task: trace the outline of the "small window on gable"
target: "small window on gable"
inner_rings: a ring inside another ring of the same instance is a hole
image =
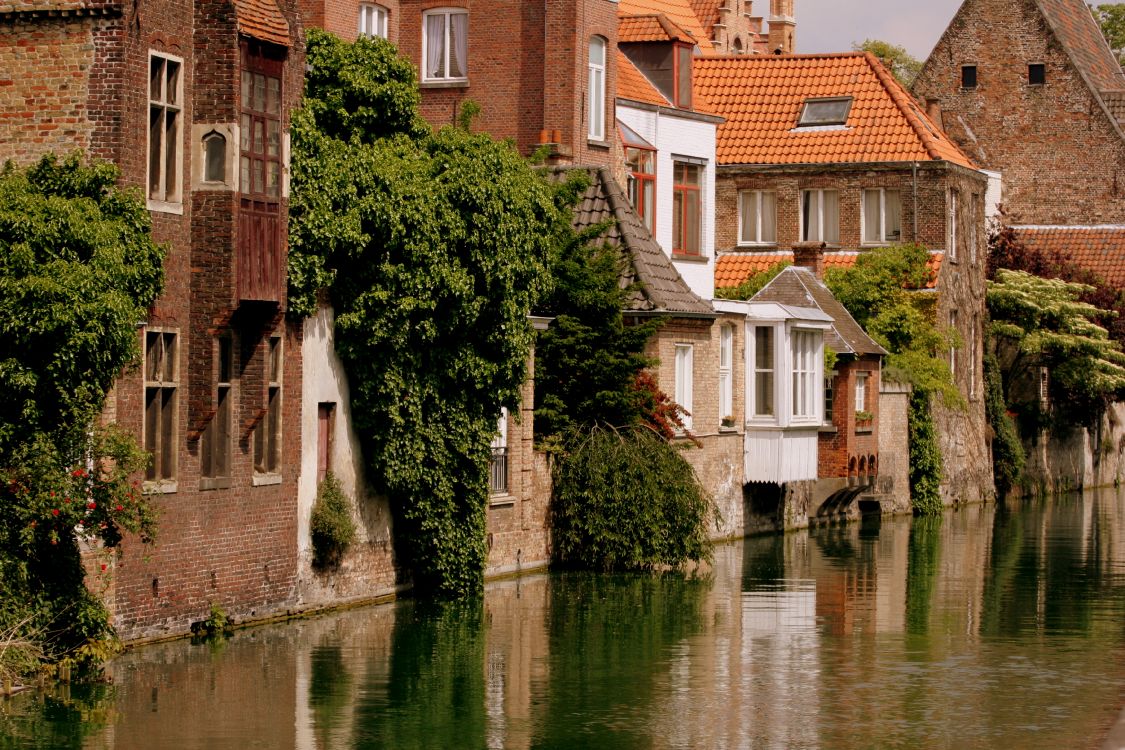
[[[977,87],[977,65],[964,65],[961,69],[961,88],[966,89],[972,89]]]
[[[835,97],[837,98],[813,99],[807,99],[804,103],[798,123],[798,127],[817,126],[842,126],[846,125],[853,101],[853,97]]]
[[[226,181],[226,137],[216,131],[212,131],[202,138],[205,157],[204,170],[204,181],[222,183]]]
[[[1046,81],[1046,71],[1045,64],[1039,63],[1033,63],[1028,65],[1028,81],[1029,85],[1043,85]]]

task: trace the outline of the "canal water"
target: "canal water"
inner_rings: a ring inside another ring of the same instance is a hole
[[[238,632],[225,641],[195,644],[183,641],[135,649],[110,665],[110,683],[0,700],[0,748],[434,748],[991,748],[1097,748],[1121,711],[1125,690],[1125,494],[1110,491],[1000,507],[972,506],[933,520],[890,519],[750,540],[717,548],[712,571],[701,577],[538,575],[491,585],[482,603],[434,607],[408,601]]]

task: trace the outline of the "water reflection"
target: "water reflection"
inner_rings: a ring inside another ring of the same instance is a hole
[[[1121,496],[1112,491],[1008,507],[972,507],[932,520],[891,519],[750,540],[718,549],[710,576],[536,576],[491,586],[483,602],[433,607],[407,602],[242,632],[220,645],[165,644],[133,651],[112,665],[113,684],[0,703],[0,747],[161,748],[627,748],[1072,747],[1093,745],[1116,717],[1125,687],[1125,521]]]

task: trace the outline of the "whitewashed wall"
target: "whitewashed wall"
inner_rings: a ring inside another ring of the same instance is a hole
[[[747,482],[763,482],[782,483],[816,479],[818,468],[818,431],[816,427],[809,429],[747,427],[745,441],[745,474]]]
[[[645,139],[657,149],[657,165],[656,186],[657,192],[656,239],[691,289],[703,299],[712,299],[714,295],[715,183],[716,125],[674,113],[669,110],[640,109],[619,102],[616,110],[617,118]],[[702,191],[702,260],[677,260],[672,255],[673,156],[683,156],[706,161]]]

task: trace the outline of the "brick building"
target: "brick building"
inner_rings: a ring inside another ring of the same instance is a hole
[[[967,410],[935,408],[945,463],[944,499],[948,504],[990,497],[992,486],[982,394],[982,354],[984,303],[984,199],[988,179],[920,108],[874,56],[859,52],[842,54],[695,58],[696,87],[725,121],[718,130],[716,206],[717,278],[730,287],[779,259],[792,259],[793,253],[823,246],[826,264],[849,264],[867,248],[914,242],[930,248],[938,272],[935,313],[938,324],[956,329],[965,345],[948,354],[956,381],[968,403]]]
[[[287,208],[288,113],[301,93],[303,70],[300,25],[295,8],[285,0],[195,1],[145,0],[135,3],[32,0],[0,9],[0,159],[28,163],[49,151],[81,150],[119,166],[122,182],[146,195],[156,240],[168,244],[165,291],[137,327],[144,354],[142,366],[119,377],[105,415],[133,431],[155,458],[143,482],[159,508],[160,541],[149,549],[129,539],[115,556],[108,604],[119,633],[126,639],[182,632],[217,603],[237,618],[281,607],[291,595],[296,565],[295,470],[301,448],[299,432],[287,429],[300,413],[301,334],[285,322],[285,220]]]

